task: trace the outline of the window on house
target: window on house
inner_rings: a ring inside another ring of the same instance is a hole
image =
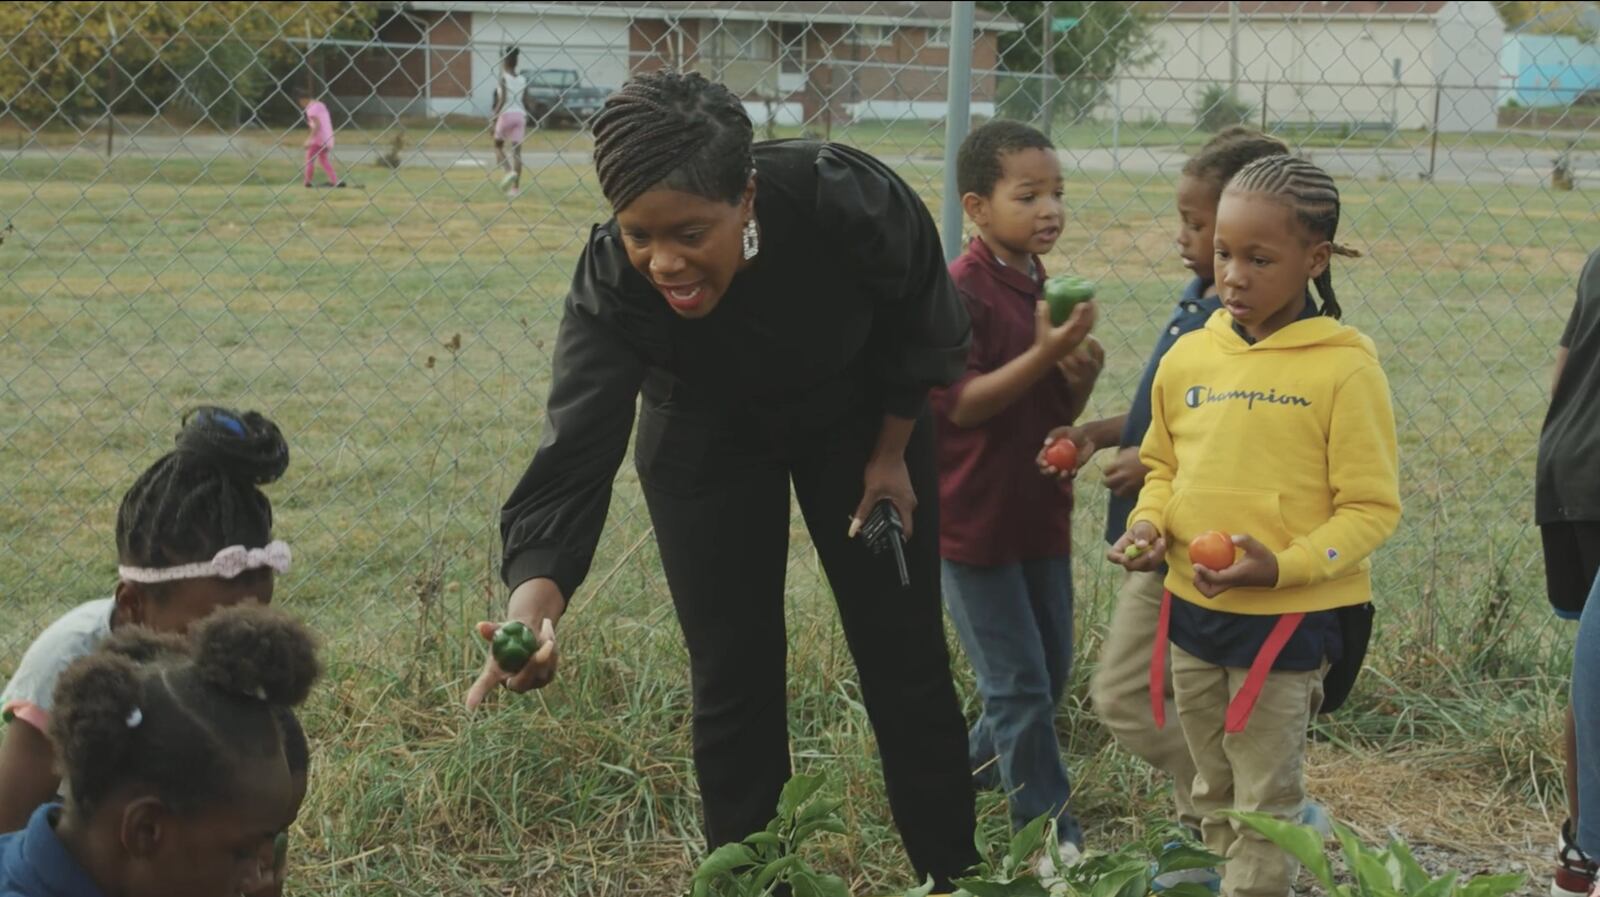
[[[926,33],[926,46],[932,48],[949,48],[949,29],[946,27],[929,28]]]
[[[714,53],[718,61],[725,63],[739,61],[759,61],[772,59],[767,32],[762,23],[749,21],[723,20],[714,24]]]
[[[878,25],[855,25],[850,28],[850,40],[854,45],[864,47],[884,47],[892,44],[894,32],[894,28],[890,26]]]
[[[784,23],[779,25],[778,37],[780,44],[780,72],[787,75],[803,74],[805,70],[805,26],[795,23]]]

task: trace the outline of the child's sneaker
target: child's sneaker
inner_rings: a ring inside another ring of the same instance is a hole
[[[1331,818],[1325,807],[1315,801],[1307,800],[1303,806],[1298,820],[1298,824],[1309,827],[1316,831],[1326,840],[1332,833],[1332,825]]]
[[[1201,868],[1170,872],[1156,876],[1151,881],[1151,891],[1158,894],[1182,884],[1198,884],[1214,894],[1220,893],[1221,883],[1221,874],[1214,868]],[[1173,844],[1167,847],[1177,846]]]
[[[1579,848],[1575,842],[1570,819],[1563,823],[1558,848],[1558,866],[1550,888],[1550,897],[1594,897],[1594,893],[1600,890],[1600,867]]]
[[[1181,884],[1199,884],[1216,894],[1220,892],[1221,874],[1214,868],[1203,868],[1177,871],[1155,876],[1151,883],[1152,892],[1159,893]],[[1318,802],[1306,800],[1296,822],[1317,832],[1325,839],[1332,834],[1331,818],[1326,809]],[[1164,846],[1169,849],[1179,845],[1174,841]],[[1198,842],[1198,833],[1191,832]]]
[[[1042,882],[1058,879],[1060,870],[1073,867],[1083,860],[1083,850],[1079,845],[1070,840],[1062,840],[1058,846],[1062,865],[1059,870],[1049,850],[1044,851],[1034,866],[1035,875]]]
[[[1197,884],[1208,889],[1211,893],[1220,893],[1221,885],[1221,874],[1215,867],[1179,870],[1157,875],[1156,870],[1160,867],[1155,863],[1151,863],[1151,891],[1158,894],[1182,884]],[[1162,853],[1190,844],[1200,844],[1202,840],[1201,833],[1197,830],[1186,825],[1189,841],[1171,841],[1163,845]]]
[[[500,185],[502,189],[508,188],[516,178],[515,172],[509,171],[502,176],[500,181]]]

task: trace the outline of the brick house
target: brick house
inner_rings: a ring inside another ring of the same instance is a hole
[[[498,60],[506,47],[519,46],[524,67],[576,69],[585,83],[614,88],[633,73],[668,67],[699,71],[728,85],[745,100],[754,120],[782,123],[916,118],[936,119],[944,116],[950,4],[937,2],[707,2],[703,0],[641,4],[444,2],[383,3],[373,44],[324,67],[334,100],[352,115],[483,116],[490,110]],[[973,113],[993,115],[999,34],[1021,28],[1003,15],[979,10],[974,35]]]

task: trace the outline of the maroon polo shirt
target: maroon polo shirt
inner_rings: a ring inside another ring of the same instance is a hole
[[[1035,277],[1003,265],[980,238],[973,238],[964,253],[950,265],[950,273],[968,307],[973,329],[966,371],[954,384],[930,394],[937,417],[940,478],[940,541],[942,558],[966,564],[993,566],[1070,554],[1071,485],[1040,474],[1035,460],[1050,429],[1070,423],[1071,390],[1059,372],[1052,370],[1005,410],[976,427],[961,428],[948,419],[962,390],[976,377],[997,370],[1032,347],[1035,336],[1035,304],[1041,297],[1045,273],[1040,259],[1034,257]]]

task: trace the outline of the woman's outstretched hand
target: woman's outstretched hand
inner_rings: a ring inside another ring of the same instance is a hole
[[[469,710],[477,707],[498,687],[503,686],[514,692],[525,692],[547,686],[555,679],[559,664],[559,653],[556,641],[555,625],[565,610],[565,599],[553,581],[548,579],[532,579],[521,584],[513,591],[509,601],[506,621],[520,621],[538,635],[540,646],[526,664],[514,674],[499,668],[492,655],[486,658],[483,670],[466,695],[466,705]],[[492,641],[502,623],[483,621],[475,626],[476,634],[487,642]]]

